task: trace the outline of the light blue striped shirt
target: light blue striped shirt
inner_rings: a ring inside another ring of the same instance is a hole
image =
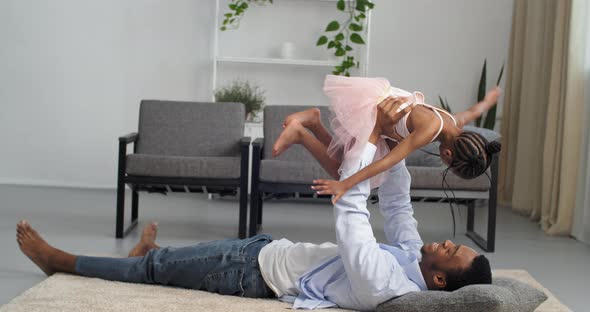
[[[299,294],[297,298],[284,296],[280,300],[293,302],[293,308],[309,309],[324,308],[336,306],[359,310],[375,310],[377,305],[390,299],[414,291],[426,290],[427,288],[419,267],[421,256],[420,249],[423,243],[417,230],[417,221],[414,219],[410,196],[410,176],[403,161],[387,171],[385,180],[379,190],[379,208],[385,219],[384,227],[388,245],[377,243],[369,221],[370,214],[367,208],[367,200],[370,194],[369,180],[364,181],[353,187],[333,206],[336,225],[336,235],[339,255],[324,261],[303,275],[298,281]],[[375,145],[368,142],[359,160],[345,159],[341,174],[342,181],[372,162],[376,149]]]

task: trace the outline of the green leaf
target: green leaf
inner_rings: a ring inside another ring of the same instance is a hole
[[[497,106],[495,105],[487,112],[486,117],[483,126],[483,127],[488,129],[493,130],[493,129],[495,125],[496,114],[496,110]]]
[[[337,56],[341,56],[345,55],[345,51],[342,49],[338,49],[335,54]]]
[[[366,11],[366,4],[367,0],[356,0],[356,5],[355,9],[359,11],[364,12]]]
[[[503,64],[500,71],[497,81],[496,86],[498,86],[500,84],[504,69],[504,64]]]
[[[331,21],[328,25],[325,31],[328,32],[338,30],[340,28],[340,24],[336,21]]]
[[[355,31],[362,31],[362,26],[358,24],[354,23],[352,23],[349,25],[349,29]]]
[[[338,75],[341,73],[338,71],[332,71],[332,74],[334,75]]]
[[[220,29],[222,30],[220,31],[225,31],[226,29],[225,25],[224,27],[223,25]]]
[[[347,70],[345,74],[346,77],[350,77],[350,74]]]
[[[226,17],[231,17],[232,15],[232,13],[227,13],[223,15]]]
[[[365,43],[361,36],[358,34],[356,33],[354,33],[350,35],[350,40],[355,43],[358,44],[363,44]]]
[[[243,2],[240,6],[241,9],[247,9],[248,8],[248,4],[245,2]]]
[[[363,13],[361,13],[357,16],[361,19],[367,18],[365,17],[367,16]]]
[[[326,36],[321,36],[318,40],[316,44],[316,46],[318,46],[323,45],[327,43],[328,39]]]
[[[334,41],[330,41],[328,44],[327,48],[330,49],[336,46],[336,45]]]
[[[229,4],[229,8],[232,10],[236,10],[237,6],[236,4]]]
[[[339,0],[337,4],[337,9],[341,11],[344,11],[345,9],[345,1],[343,0]]]
[[[352,51],[353,49],[351,46],[347,45],[346,44],[345,50],[348,51]]]
[[[223,25],[226,25],[227,24],[229,20],[227,20],[227,19],[223,21]]]
[[[341,41],[345,38],[344,35],[345,34],[339,33],[335,38],[336,41]]]
[[[486,86],[486,78],[487,74],[486,70],[487,64],[487,60],[484,59],[484,62],[478,88],[478,92],[477,101],[479,102],[483,100],[485,96]],[[476,119],[476,126],[481,127],[482,125],[482,116],[480,116],[480,117]]]
[[[370,2],[367,2],[367,5],[369,9],[373,9],[374,7],[374,3]]]
[[[497,110],[497,105],[495,105],[487,112],[483,126],[485,128],[492,130],[494,130],[496,120]],[[499,85],[501,81],[504,69],[504,65],[502,65],[497,81],[496,85]]]

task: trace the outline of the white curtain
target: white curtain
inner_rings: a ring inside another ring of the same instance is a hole
[[[580,27],[576,30],[580,32],[578,37],[586,40],[578,46],[583,56],[582,64],[584,81],[581,85],[584,91],[582,91],[585,104],[585,108],[583,124],[583,131],[581,147],[580,170],[576,200],[576,205],[572,235],[581,241],[590,244],[590,19],[590,6],[586,0],[579,0],[574,1],[573,14],[573,22],[578,22]],[[582,32],[586,33],[585,37]]]

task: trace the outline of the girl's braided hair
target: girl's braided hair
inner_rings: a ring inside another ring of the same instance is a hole
[[[496,141],[489,142],[481,135],[477,133],[469,131],[465,131],[455,138],[453,145],[454,147],[454,155],[453,160],[450,166],[453,172],[462,178],[467,179],[473,179],[486,172],[492,161],[493,154],[499,152],[501,149],[501,144]]]

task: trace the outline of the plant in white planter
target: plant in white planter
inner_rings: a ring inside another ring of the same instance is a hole
[[[230,83],[230,84],[215,91],[215,102],[231,102],[244,103],[246,110],[246,114],[245,116],[246,120],[252,120],[262,109],[264,107],[265,101],[264,91],[260,87],[245,80],[236,79]]]

